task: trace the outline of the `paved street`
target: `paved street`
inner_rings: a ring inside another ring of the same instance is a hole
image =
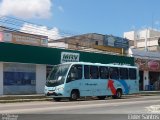
[[[154,120],[159,120],[160,118],[160,96],[132,96],[130,97],[123,97],[123,99],[112,99],[108,98],[105,100],[81,100],[72,102],[68,101],[55,102],[53,101],[32,102],[10,103],[4,104],[0,103],[0,111],[2,120],[7,120],[11,119],[18,120],[32,120],[30,119],[39,120],[51,120],[49,119],[58,120],[107,120],[105,119],[114,120],[129,120],[138,119],[131,115],[137,114],[139,119],[149,119],[154,118]],[[145,116],[145,114],[157,114],[154,116]]]
[[[34,102],[16,103],[0,104],[0,113],[4,114],[5,113],[9,113],[18,114],[22,113],[27,114],[129,114],[133,113],[137,114],[144,113],[160,113],[160,106],[159,108],[160,102],[160,96],[138,96],[136,97],[129,97],[121,99],[116,99],[96,100],[86,100],[88,101],[81,100],[72,102],[68,101],[55,102],[53,101]]]

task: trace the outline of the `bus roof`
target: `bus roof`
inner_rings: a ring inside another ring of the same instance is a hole
[[[106,64],[98,63],[84,62],[67,62],[62,64],[73,64],[71,65],[76,64],[89,65],[95,65],[100,66],[104,66],[117,67],[124,67],[127,68],[125,67],[130,68],[137,68],[137,66],[133,66],[127,65],[123,64],[125,65],[122,65],[115,63]]]

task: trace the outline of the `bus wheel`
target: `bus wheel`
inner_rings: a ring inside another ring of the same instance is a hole
[[[103,100],[107,97],[105,96],[98,96],[97,95],[98,99]]]
[[[120,99],[122,96],[122,90],[120,89],[118,89],[116,93],[117,98]]]
[[[117,95],[113,95],[112,98],[116,99],[120,99],[122,96],[122,90],[121,89],[117,89],[116,94]]]
[[[70,97],[70,100],[74,101],[78,99],[79,97],[79,91],[77,90],[72,90]]]
[[[59,100],[60,102],[61,98],[53,98],[53,100],[58,102]]]

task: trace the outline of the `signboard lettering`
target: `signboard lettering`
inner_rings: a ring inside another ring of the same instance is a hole
[[[61,54],[61,63],[68,62],[78,62],[79,60],[79,53],[63,52]]]

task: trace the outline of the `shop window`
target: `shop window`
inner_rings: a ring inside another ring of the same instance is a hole
[[[95,45],[98,45],[98,41],[95,41]]]
[[[26,64],[10,63],[4,63],[4,69],[3,73],[4,79],[3,77],[4,83],[4,85],[35,85],[36,81],[35,83],[36,79],[36,66],[34,65]]]

